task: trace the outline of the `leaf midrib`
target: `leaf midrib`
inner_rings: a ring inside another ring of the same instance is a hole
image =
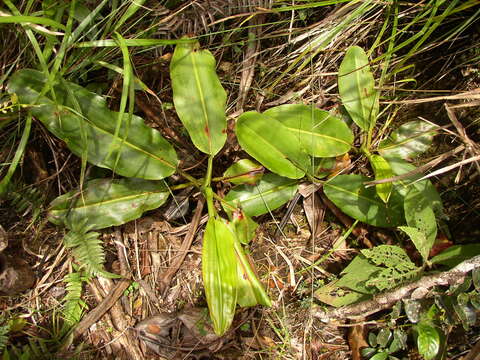
[[[59,106],[60,108],[67,109],[73,116],[78,117],[80,121],[85,121],[89,126],[98,131],[111,136],[112,138],[117,140],[123,144],[121,146],[126,145],[130,148],[146,155],[149,157],[154,159],[173,169],[176,169],[176,166],[164,159],[155,155],[155,154],[146,151],[130,142],[125,139],[119,137],[115,137],[112,133],[100,127],[88,119],[83,119],[74,113],[70,111],[70,108],[64,105],[56,104],[49,99],[54,106]]]
[[[351,144],[341,139],[337,138],[327,135],[310,131],[305,130],[298,128],[294,128],[283,125],[292,132],[295,133],[302,133],[312,135],[317,137],[324,138],[338,142],[346,145],[350,147],[352,145]]]
[[[80,210],[85,209],[91,207],[97,207],[105,205],[106,206],[123,201],[133,200],[138,198],[147,197],[151,195],[157,194],[166,193],[165,191],[152,191],[150,192],[144,192],[140,194],[125,196],[120,198],[110,199],[106,201],[101,201],[89,204],[85,204],[80,206],[76,206],[70,209],[52,209],[51,211],[52,213],[56,212],[60,213],[62,212],[66,212],[74,210]]]
[[[210,133],[211,129],[207,110],[203,92],[197,66],[196,58],[195,57],[195,53],[192,52],[191,55],[193,68],[194,70],[195,81],[200,97],[200,101],[205,122],[209,132],[205,134],[208,142],[209,153],[212,154],[212,143]],[[205,128],[200,130],[205,132]]]

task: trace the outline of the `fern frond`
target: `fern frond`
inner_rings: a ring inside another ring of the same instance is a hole
[[[10,330],[10,326],[7,322],[7,324],[0,326],[0,353],[4,350],[7,344],[9,337],[8,335]]]
[[[45,194],[37,188],[33,187],[28,187],[24,184],[20,182],[12,182],[7,193],[6,197],[10,202],[12,206],[19,215],[24,216],[28,215],[30,212],[32,215],[32,221],[35,221],[39,216],[43,208],[43,205],[45,201]]]
[[[86,303],[81,299],[83,287],[83,284],[87,279],[86,275],[85,277],[82,272],[74,272],[69,274],[63,279],[66,284],[66,289],[67,293],[63,300],[64,302],[64,308],[62,312],[63,318],[65,322],[64,330],[67,331],[74,325],[79,322],[84,311],[87,307]]]
[[[64,243],[66,247],[72,249],[75,258],[85,270],[88,275],[100,275],[106,277],[118,277],[115,275],[105,271],[103,265],[105,261],[105,257],[101,241],[99,237],[101,233],[93,232],[79,232],[71,230],[64,236]]]

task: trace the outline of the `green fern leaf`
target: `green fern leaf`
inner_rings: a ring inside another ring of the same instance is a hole
[[[21,182],[16,181],[10,183],[6,197],[9,201],[11,205],[19,215],[25,216],[31,213],[32,215],[32,223],[38,218],[40,214],[43,209],[43,205],[45,201],[45,193],[34,187],[28,186]]]
[[[64,278],[64,282],[66,282],[66,289],[67,293],[63,300],[64,300],[63,318],[65,322],[64,331],[68,331],[71,327],[80,321],[82,316],[83,312],[87,307],[86,303],[81,299],[82,294],[83,284],[88,278],[81,272],[74,272],[69,274]]]
[[[88,275],[99,275],[110,278],[119,277],[119,276],[108,272],[104,269],[103,265],[105,261],[105,257],[101,241],[99,238],[100,233],[94,232],[90,232],[76,231],[72,230],[67,233],[64,238],[64,243],[66,247],[71,249],[75,258],[85,270]]]
[[[0,352],[2,352],[5,348],[7,344],[9,337],[10,326],[7,322],[7,324],[0,326]]]

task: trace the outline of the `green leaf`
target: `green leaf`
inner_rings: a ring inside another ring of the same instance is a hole
[[[389,353],[384,351],[376,354],[369,360],[384,360],[388,359]]]
[[[380,142],[378,149],[379,153],[385,156],[402,158],[403,159],[411,159],[426,151],[431,145],[435,131],[436,126],[423,121],[412,121],[402,125],[391,134],[390,137]]]
[[[414,187],[430,205],[438,217],[442,214],[442,202],[440,196],[435,188],[429,180],[423,180],[415,183],[422,175],[416,175],[395,183],[395,189],[405,198],[411,187]],[[402,175],[415,169],[415,166],[412,165],[404,160],[397,157],[386,157],[386,159],[390,165],[395,176],[396,175]]]
[[[163,182],[159,182],[130,178],[120,180],[100,179],[91,180],[84,185],[83,194],[76,190],[57,197],[50,206],[49,220],[58,225],[62,224],[68,226],[72,224],[85,223],[89,229],[101,229],[106,227],[120,225],[140,217],[146,211],[160,207],[168,199],[169,193]]]
[[[313,158],[313,162],[314,174],[317,178],[322,178],[326,177],[335,171],[336,162],[336,158],[330,157],[332,158]]]
[[[246,185],[242,185],[235,187],[225,196],[224,200],[233,206],[242,210],[249,216],[256,216],[265,214],[278,208],[283,205],[294,197],[298,187],[298,185],[296,181],[273,174],[268,174],[263,176],[260,182],[256,186]],[[225,210],[228,211],[228,208],[224,205]]]
[[[365,188],[364,183],[370,179],[360,175],[340,175],[333,178],[324,184],[324,191],[327,197],[346,214],[365,223],[380,227],[394,227],[404,224],[403,203],[403,198],[394,188],[387,205],[378,197],[373,187]]]
[[[361,301],[369,299],[370,295],[365,294],[351,290],[346,290],[342,289],[337,286],[336,281],[334,281],[316,290],[314,295],[316,299],[324,303],[335,307],[339,307],[349,305]]]
[[[433,243],[427,240],[426,236],[425,236],[424,232],[414,227],[404,226],[400,226],[399,229],[405,232],[409,237],[421,255],[425,263],[428,259],[428,256]]]
[[[118,275],[107,272],[104,268],[105,256],[100,237],[101,234],[96,232],[85,232],[80,229],[75,229],[67,233],[63,239],[65,247],[72,249],[73,254],[76,259],[89,275],[98,275],[109,278],[118,278]]]
[[[338,307],[348,305],[360,301],[368,299],[373,292],[372,288],[367,287],[366,283],[370,278],[374,274],[379,271],[379,268],[373,265],[362,255],[357,255],[341,273],[342,277],[338,280],[333,281],[315,291],[315,297],[321,301],[332,306]]]
[[[357,292],[367,294],[371,294],[375,291],[371,287],[367,286],[367,281],[375,275],[381,268],[374,265],[363,255],[361,254],[355,257],[349,264],[341,273],[344,276],[336,282],[336,286],[348,288]]]
[[[267,306],[272,306],[271,301],[265,291],[263,286],[260,281],[259,281],[254,269],[254,265],[251,260],[245,252],[237,236],[234,243],[235,253],[237,257],[237,266],[238,278],[237,283],[238,289],[237,302],[240,306],[245,307],[255,306],[255,305],[259,304]]]
[[[411,260],[403,249],[397,246],[387,245],[381,245],[372,248],[361,250],[361,253],[373,263],[380,267],[379,271],[372,276],[366,283],[367,286],[373,286],[382,291],[396,286],[400,283],[410,279],[418,274],[419,270]]]
[[[420,323],[415,327],[418,333],[417,344],[419,353],[427,360],[433,359],[438,354],[440,347],[440,336],[436,328],[426,323]]]
[[[392,331],[387,328],[382,328],[379,332],[377,336],[377,342],[381,347],[386,348],[388,345],[393,336]]]
[[[216,73],[216,62],[212,54],[207,50],[200,50],[198,41],[193,43],[181,43],[176,46],[170,65],[170,74],[172,82],[173,98],[175,108],[180,119],[187,130],[195,146],[201,151],[214,156],[223,146],[226,140],[226,117],[225,113],[226,99],[226,94]]]
[[[388,349],[390,353],[394,353],[398,351],[407,347],[407,335],[403,330],[399,329],[395,329],[394,332],[394,336],[393,340]]]
[[[377,335],[372,331],[370,331],[368,335],[368,344],[373,347],[377,347],[378,343],[377,342]]]
[[[378,155],[370,155],[369,160],[375,175],[375,180],[387,179],[393,177],[393,172],[388,162],[382,157]],[[375,187],[377,194],[383,201],[383,202],[388,203],[389,198],[394,184],[390,183],[377,184]]]
[[[118,113],[110,111],[106,105],[105,99],[73,83],[62,80],[56,83],[52,90],[56,99],[50,98],[51,92],[47,92],[48,96],[40,94],[47,81],[46,76],[41,72],[29,69],[17,71],[11,78],[8,87],[9,92],[17,94],[20,103],[34,105],[31,109],[32,114],[44,124],[49,131],[64,141],[72,152],[78,156],[82,156],[86,147],[87,161],[100,167],[108,168],[123,176],[150,179],[162,179],[174,173],[178,162],[176,154],[172,146],[163,138],[159,132],[146,126],[141,118],[133,115],[130,120],[128,114],[124,114],[121,125],[116,136]],[[81,113],[73,109],[80,107]]]
[[[469,330],[469,328],[475,325],[477,317],[475,312],[469,305],[457,303],[454,303],[453,307],[465,330]],[[462,294],[465,295],[467,294]]]
[[[229,328],[233,320],[237,299],[238,280],[237,267],[237,260],[234,248],[234,236],[222,219],[219,219],[211,217],[208,221],[204,235],[203,241],[202,258],[202,271],[206,297],[210,314],[214,327],[215,333],[222,336]]]
[[[297,137],[289,131],[287,127],[274,118],[252,111],[241,114],[236,125],[236,134],[240,145],[246,152],[270,170],[282,176],[294,179],[302,178],[307,170],[310,166],[310,161],[309,156],[305,153],[300,144]]]
[[[332,157],[344,154],[349,151],[353,142],[353,134],[346,124],[341,120],[333,116],[327,111],[316,109],[315,107],[298,104],[287,104],[272,108],[264,112],[264,114],[281,122],[298,140],[306,152],[311,155],[317,157]]]
[[[365,359],[370,359],[375,353],[376,355],[377,350],[376,349],[371,347],[366,347],[368,348],[362,348],[360,352],[362,357]]]
[[[469,244],[465,245],[455,245],[443,251],[439,254],[432,258],[431,261],[434,264],[438,264],[445,265],[449,267],[453,267],[464,261],[469,259],[477,255],[480,255],[480,244]]]
[[[398,246],[392,245],[380,245],[369,249],[365,249],[361,250],[362,254],[376,265],[380,265],[388,267],[394,267],[401,271],[409,271],[417,268],[411,261],[404,249]]]
[[[480,268],[477,268],[472,271],[472,280],[476,290],[479,291],[480,291]]]
[[[264,172],[264,168],[259,164],[249,159],[241,159],[229,167],[223,174],[224,180],[230,182],[234,184],[244,184],[255,185],[262,177]]]
[[[363,49],[357,46],[352,46],[347,51],[339,69],[338,78],[338,85],[340,97],[345,108],[354,122],[362,129],[366,131],[374,127],[379,109],[379,101],[377,92],[374,87],[375,87],[374,77],[370,70],[368,58]]]
[[[432,203],[430,201],[425,195],[425,191],[421,192],[412,187],[405,196],[404,203],[404,208],[405,216],[408,226],[416,228],[425,235],[427,241],[423,246],[427,252],[427,256],[436,239],[437,231],[437,225],[434,211],[432,207]]]
[[[404,304],[405,313],[407,316],[408,320],[412,323],[418,323],[421,317],[422,313],[422,305],[420,301],[411,299],[405,299],[407,300],[403,300]]]
[[[249,243],[253,238],[255,236],[255,232],[258,226],[258,224],[247,215],[240,209],[236,209],[232,214],[231,219],[232,217],[231,225],[232,223],[234,233],[240,242],[245,245]]]

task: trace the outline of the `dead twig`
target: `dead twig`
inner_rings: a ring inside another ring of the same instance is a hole
[[[115,302],[109,310],[110,317],[112,321],[114,328],[121,333],[117,340],[122,344],[125,353],[128,354],[128,359],[137,360],[142,360],[144,358],[140,351],[140,347],[137,339],[134,333],[125,330],[130,326],[127,321],[127,316],[120,302]],[[103,297],[107,299],[109,291],[114,287],[111,279],[99,277],[97,283],[100,290],[103,290]]]
[[[396,176],[390,178],[371,181],[363,183],[368,187],[379,184],[393,182],[398,181],[409,178],[413,176],[422,174],[426,171],[434,167],[445,160],[454,155],[464,150],[466,146],[462,145],[452,150],[445,153],[439,156],[433,160],[429,162],[406,173]]]
[[[109,294],[107,294],[101,303],[94,309],[85,316],[76,326],[73,331],[73,340],[81,335],[104,315],[118,300],[131,283],[131,281],[127,279],[122,279],[113,287]]]
[[[192,243],[200,221],[205,201],[204,197],[200,197],[197,203],[197,206],[192,220],[189,229],[179,250],[179,254],[175,261],[163,275],[160,284],[160,293],[164,294],[169,287],[171,280],[178,270],[182,264]]]
[[[470,91],[458,94],[445,96],[440,96],[421,99],[406,100],[398,101],[388,101],[382,102],[388,104],[415,104],[433,102],[440,101],[463,100],[476,100],[480,99],[480,89],[475,89]]]
[[[265,18],[264,14],[251,18],[248,25],[252,27],[249,33],[249,39],[242,64],[242,73],[240,83],[240,87],[237,105],[237,110],[242,111],[246,98],[254,77],[255,65],[260,48],[260,43],[258,40],[260,37],[261,25]]]
[[[435,286],[444,285],[452,285],[461,283],[469,272],[480,267],[480,255],[463,262],[458,265],[451,270],[423,277],[419,280],[397,288],[392,291],[380,294],[376,296],[372,299],[348,306],[329,311],[324,311],[318,308],[313,309],[313,316],[324,322],[327,322],[339,319],[354,319],[363,318],[393,306],[396,302],[409,297],[416,289],[423,289],[427,290]]]
[[[478,341],[475,345],[470,351],[463,359],[464,360],[480,360],[480,341]]]

